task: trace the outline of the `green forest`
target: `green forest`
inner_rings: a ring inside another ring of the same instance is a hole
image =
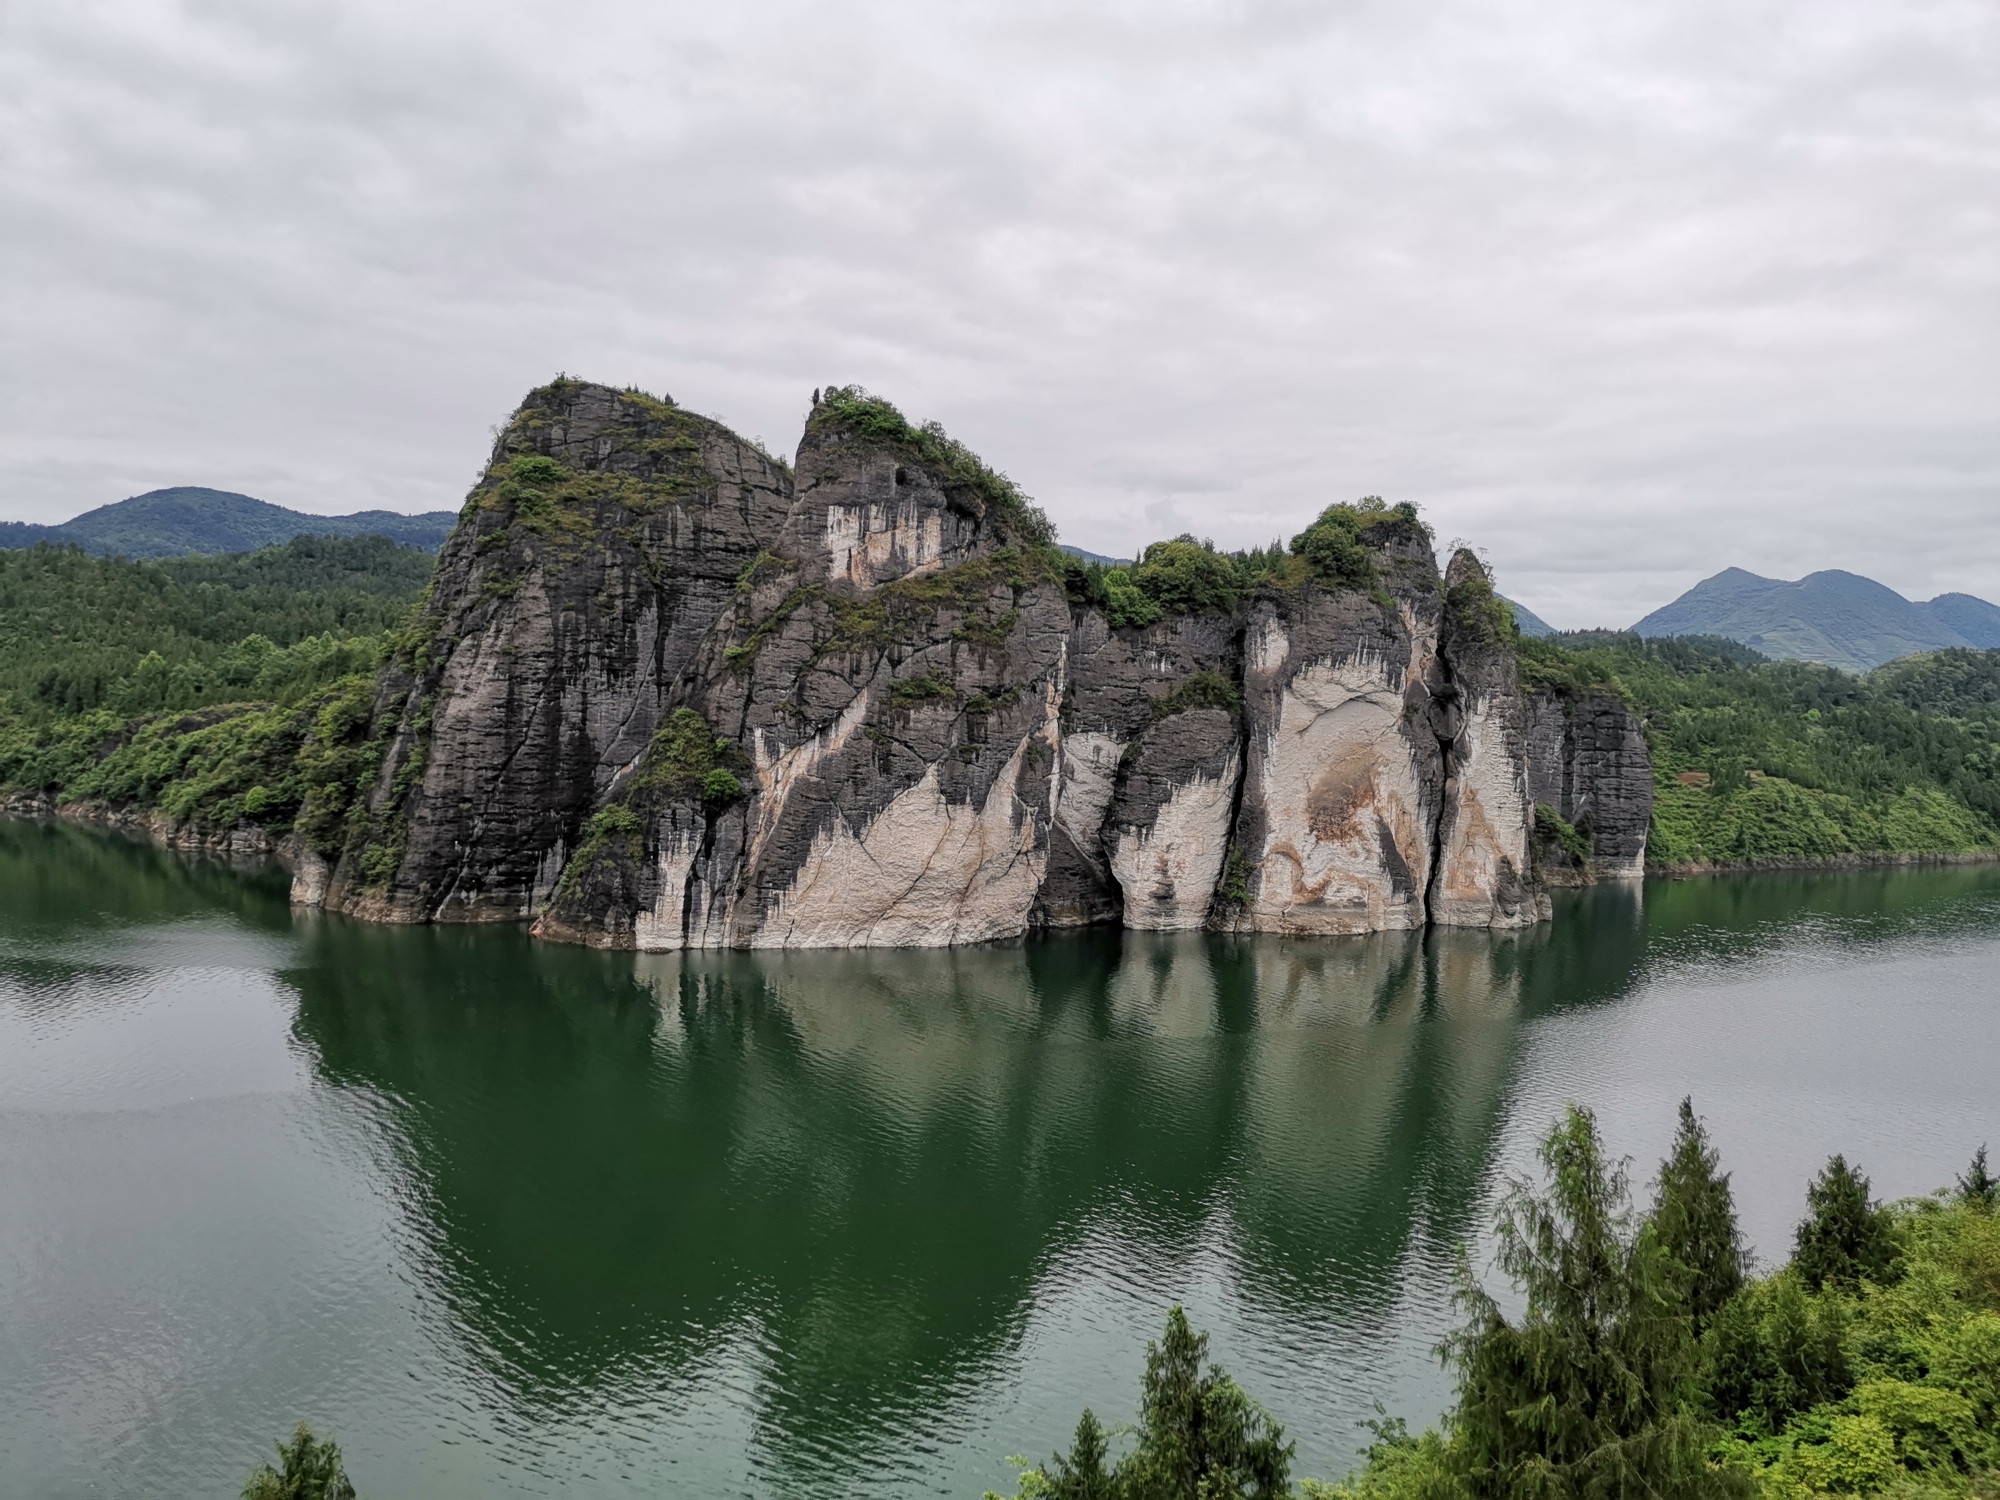
[[[1524,685],[1575,692],[1606,691],[1620,695],[1643,719],[1654,764],[1656,796],[1649,864],[1818,862],[1853,856],[1974,853],[2000,844],[2000,652],[1958,649],[1902,659],[1859,677],[1816,664],[1768,661],[1745,646],[1717,637],[1649,639],[1601,631],[1518,641]]]
[[[1022,1467],[1016,1500],[1405,1500],[1803,1500],[1824,1495],[1980,1500],[2000,1493],[2000,1190],[1981,1146],[1953,1188],[1886,1207],[1872,1200],[1868,1178],[1837,1154],[1808,1186],[1790,1260],[1766,1276],[1755,1276],[1738,1227],[1730,1179],[1690,1100],[1683,1102],[1673,1151],[1658,1167],[1646,1207],[1635,1205],[1628,1164],[1608,1158],[1593,1114],[1573,1106],[1540,1142],[1541,1180],[1513,1179],[1500,1199],[1495,1229],[1507,1311],[1461,1252],[1455,1289],[1462,1322],[1437,1351],[1455,1380],[1457,1398],[1438,1424],[1414,1435],[1401,1420],[1380,1419],[1363,1469],[1341,1482],[1292,1481],[1293,1444],[1255,1398],[1207,1359],[1206,1343],[1176,1307],[1147,1355],[1135,1424],[1114,1435],[1086,1408],[1068,1451]]]
[[[64,545],[0,551],[0,789],[133,807],[220,829],[247,822],[280,830],[295,826],[315,789],[350,788],[365,775],[354,733],[366,720],[375,668],[428,586],[433,557],[381,537],[303,537],[248,553],[140,561],[98,557]]]
[[[425,592],[432,556],[379,537],[304,537],[249,553],[129,562],[50,544],[0,553],[0,791],[132,806],[223,828],[243,819],[276,830],[292,827],[326,777],[353,778],[370,674]],[[1512,638],[1530,690],[1616,694],[1643,718],[1655,765],[1656,801],[1648,860],[1658,868],[1834,862],[1855,858],[1974,854],[2000,848],[2000,652],[1953,650],[1902,659],[1858,678],[1832,668],[1770,660],[1723,638],[1652,639],[1602,632],[1520,638],[1493,597],[1465,585],[1447,603],[1459,621]],[[1136,563],[1109,567],[1044,550],[1076,603],[1098,607],[1117,626],[1144,627],[1177,613],[1228,612],[1261,592],[1295,590],[1310,580],[1380,591],[1369,548],[1388,530],[1421,534],[1415,510],[1371,500],[1331,507],[1289,543],[1230,553],[1189,536],[1151,544]]]

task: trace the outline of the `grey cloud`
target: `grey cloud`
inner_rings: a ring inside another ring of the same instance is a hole
[[[41,4],[10,9],[0,53],[0,273],[9,441],[0,456],[0,515],[50,520],[159,483],[217,483],[309,509],[453,506],[519,393],[558,369],[661,390],[780,446],[793,440],[811,386],[855,379],[952,428],[1042,499],[1074,542],[1109,553],[1182,528],[1237,546],[1290,535],[1322,504],[1371,492],[1421,503],[1439,531],[1483,544],[1509,590],[1557,624],[1624,623],[1728,563],[1785,575],[1845,565],[1919,596],[1954,587],[1999,597],[1999,121],[1988,101],[2000,19],[1985,5],[1707,4],[1623,11],[1579,3],[1439,5],[493,5]]]

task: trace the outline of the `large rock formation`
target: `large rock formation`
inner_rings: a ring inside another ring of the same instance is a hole
[[[1546,914],[1529,862],[1540,762],[1553,720],[1520,692],[1510,626],[1476,557],[1461,551],[1440,579],[1427,532],[1408,508],[1336,508],[1254,578],[1187,538],[1127,576],[1081,573],[1054,548],[1039,512],[959,444],[853,389],[817,397],[792,470],[709,420],[639,394],[563,380],[533,393],[501,436],[441,558],[429,603],[379,679],[367,734],[380,768],[348,812],[338,855],[302,864],[295,898],[386,920],[528,920],[546,937],[639,949],[946,945],[1088,923],[1329,935],[1441,924],[1509,928]],[[1610,813],[1599,733],[1563,718],[1563,775],[1584,780],[1601,838],[1631,810]]]
[[[1585,865],[1554,844],[1544,852],[1555,867],[1607,879],[1643,877],[1654,790],[1652,765],[1641,722],[1631,708],[1611,690],[1549,689],[1528,696],[1526,707],[1527,771],[1531,801],[1548,808],[1575,828],[1589,854]]]

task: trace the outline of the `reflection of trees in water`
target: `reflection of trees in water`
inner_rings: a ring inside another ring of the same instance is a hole
[[[1009,1356],[1041,1274],[1088,1234],[1105,1228],[1172,1261],[1213,1235],[1219,1208],[1249,1295],[1349,1325],[1385,1317],[1414,1219],[1457,1235],[1477,1194],[1503,1095],[1521,979],[1517,939],[1382,937],[1314,943],[1104,934],[1022,945],[932,951],[626,956],[553,949],[494,932],[363,928],[332,920],[314,925],[291,981],[301,994],[298,1028],[327,1078],[388,1096],[455,1315],[523,1402],[553,1408],[636,1380],[658,1385],[748,1326],[760,1341],[759,1421],[772,1448],[855,1450],[908,1418],[913,1426]]]
[[[533,945],[514,933],[311,924],[298,970],[299,1028],[326,1078],[384,1094],[453,1312],[504,1388],[529,1407],[578,1411],[694,1378],[723,1344],[754,1339],[755,1417],[778,1464],[806,1472],[925,1426],[1011,1357],[1040,1278],[1089,1239],[1137,1247],[1167,1265],[1226,1234],[1243,1293],[1263,1313],[1366,1333],[1388,1319],[1407,1260],[1473,1233],[1526,1019],[1625,996],[1661,946],[1702,942],[1707,931],[1837,919],[1849,898],[1822,883],[1783,884],[1769,900],[1713,884],[1603,888],[1568,898],[1555,925],[1507,936],[1453,931],[1322,941],[1092,933],[1043,942],[950,950],[631,957]]]
[[[0,984],[37,1004],[64,1005],[86,990],[99,997],[140,984],[144,970],[91,952],[89,940],[111,930],[224,915],[257,930],[289,932],[284,876],[267,865],[237,865],[174,853],[142,839],[68,823],[0,817]]]

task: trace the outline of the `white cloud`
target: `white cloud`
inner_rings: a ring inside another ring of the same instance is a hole
[[[1624,623],[1728,563],[1781,575],[1845,565],[1918,596],[1954,587],[2000,598],[2000,221],[1999,16],[1986,4],[1346,4],[816,5],[89,3],[25,0],[0,15],[0,309],[8,440],[0,456],[0,516],[51,520],[153,485],[206,482],[314,510],[453,506],[518,395],[556,370],[659,389],[781,446],[794,438],[811,386],[855,379],[950,427],[1043,499],[1072,541],[1111,553],[1181,528],[1240,545],[1292,533],[1325,502],[1371,492],[1421,503],[1440,531],[1483,543],[1509,589],[1556,624]]]

